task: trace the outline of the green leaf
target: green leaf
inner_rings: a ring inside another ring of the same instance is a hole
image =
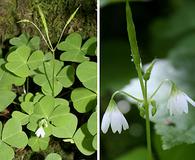
[[[78,129],[73,138],[76,145],[80,152],[84,154],[85,155],[92,155],[95,151],[95,150],[92,145],[93,140],[93,136],[90,133],[87,128],[87,125],[85,124],[81,126],[82,127]]]
[[[34,107],[34,103],[32,102],[22,102],[21,105],[21,107],[23,110],[24,111],[30,115],[33,113]]]
[[[62,160],[61,156],[59,154],[55,153],[50,153],[46,158],[45,160]]]
[[[31,51],[29,47],[25,46],[21,46],[23,47],[20,47],[14,51],[9,54],[7,58],[8,63],[5,65],[6,69],[7,69],[18,76],[22,77],[26,77],[30,75],[30,71],[27,65],[27,61]]]
[[[9,54],[7,58],[8,63],[6,63],[5,67],[10,71],[16,75],[24,78],[30,75],[31,75],[32,71],[31,70],[38,68],[41,63],[43,60],[43,52],[39,51],[36,51],[32,53],[32,55],[30,55],[31,53],[31,49],[29,47],[25,46],[21,46],[14,51]]]
[[[6,64],[4,63],[6,63],[4,59],[0,59],[0,89],[7,89],[11,90],[13,84],[15,84],[17,86],[23,85],[25,81],[25,78],[22,78],[14,75],[7,70],[4,65]]]
[[[54,111],[50,118],[50,120],[53,126],[52,129],[52,133],[55,137],[62,138],[72,138],[74,133],[75,133],[77,127],[77,123],[78,123],[77,117],[70,113],[64,113],[64,114],[57,112]]]
[[[0,152],[0,156],[2,160],[12,160],[14,157],[14,150],[9,146],[2,141],[0,139],[0,149],[1,147]]]
[[[43,63],[43,59],[44,55],[42,51],[38,50],[34,52],[33,52],[31,56],[29,57],[28,61],[28,65],[31,70],[35,70],[36,69]]]
[[[11,39],[10,38],[10,42],[9,40],[10,44],[11,44],[18,47],[25,45],[27,45],[29,38],[24,32],[23,35],[22,33],[19,37],[15,37]]]
[[[6,107],[12,103],[16,96],[17,95],[13,92],[8,90],[1,90],[0,93],[0,112],[4,110]]]
[[[86,55],[94,56],[96,52],[97,42],[97,38],[96,37],[92,37],[86,41],[83,45],[81,49],[84,53]]]
[[[12,117],[16,119],[20,122],[21,125],[26,125],[29,121],[29,115],[23,113],[18,111],[15,111],[12,113]]]
[[[58,44],[57,48],[60,50],[65,51],[76,51],[74,52],[80,51],[80,50],[82,43],[82,38],[80,34],[76,33],[73,33],[71,34],[67,37],[65,41],[64,41],[59,44]]]
[[[89,59],[88,57],[85,57],[81,51],[67,51],[69,52],[65,52],[61,54],[60,59],[60,60],[64,61],[68,61],[80,63],[86,61],[90,60]]]
[[[55,98],[55,108],[54,112],[57,112],[66,113],[70,112],[69,103],[67,100],[60,98]]]
[[[76,74],[77,76],[84,86],[89,89],[95,92],[97,92],[97,64],[94,62],[89,62],[87,61],[82,63],[77,67]]]
[[[54,96],[58,95],[61,91],[63,87],[69,87],[73,84],[74,80],[74,70],[72,66],[67,66],[63,68],[63,62],[56,60],[54,62],[54,68],[55,66],[54,73]],[[53,60],[52,60],[48,62],[44,62],[44,65],[43,65],[39,67],[40,73],[38,73],[33,77],[33,81],[37,84],[42,87],[42,90],[44,94],[48,95],[52,95],[53,91]]]
[[[19,121],[18,121],[14,118],[10,119],[9,119],[4,126],[2,134],[2,141],[12,146],[13,147],[19,148],[23,148],[27,145],[28,141],[28,137],[26,136],[25,132],[22,131],[22,127]]]
[[[29,41],[28,46],[33,50],[39,50],[40,46],[40,37],[36,36],[32,36],[34,37]]]
[[[63,87],[67,88],[71,86],[74,82],[74,78],[75,72],[74,67],[73,67],[69,65],[67,66],[66,66],[61,70],[57,76],[57,81],[59,81],[62,85]]]
[[[28,144],[32,149],[33,151],[38,152],[42,150],[48,149],[46,148],[48,147],[50,138],[49,137],[41,138],[35,137],[31,137],[28,142]]]
[[[44,96],[39,102],[35,104],[34,111],[35,114],[42,115],[47,119],[49,118],[53,111],[55,106],[55,102],[53,97],[51,96]]]
[[[81,50],[82,40],[82,36],[81,38],[80,34],[76,33],[73,33],[71,34],[67,37],[65,41],[61,42],[57,47],[59,50],[65,51],[67,52],[62,53],[60,57],[60,60],[65,61],[77,62],[79,63],[90,59],[84,56],[87,53],[85,53]]]
[[[97,112],[93,112],[93,113],[90,117],[87,123],[87,127],[90,133],[93,135],[97,134]]]
[[[95,109],[96,103],[96,94],[85,88],[77,88],[73,90],[71,94],[71,100],[73,101],[73,105],[76,110],[81,113],[84,113],[89,111],[93,109],[94,107]]]

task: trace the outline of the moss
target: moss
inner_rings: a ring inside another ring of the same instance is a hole
[[[78,0],[74,1],[70,0],[39,0],[0,0],[0,33],[1,37],[0,38],[1,42],[11,38],[23,32],[27,32],[31,35],[37,35],[38,33],[32,25],[28,24],[17,24],[16,22],[22,19],[28,19],[32,21],[42,28],[42,26],[36,5],[40,5],[46,17],[48,25],[50,36],[52,43],[56,43],[67,20],[77,7],[80,6],[80,8],[75,18],[68,27],[66,31],[65,30],[65,35],[71,32],[75,31],[80,32],[84,39],[85,38],[96,35],[96,0],[85,1],[87,0]]]

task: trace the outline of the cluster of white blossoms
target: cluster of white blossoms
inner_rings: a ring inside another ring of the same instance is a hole
[[[188,103],[195,107],[195,101],[192,100],[188,95],[177,88],[175,84],[171,81],[165,81],[170,83],[168,84],[164,84],[157,87],[157,83],[159,85],[159,82],[162,81],[167,78],[174,79],[173,76],[178,72],[171,65],[169,62],[160,60],[162,61],[157,61],[154,68],[153,68],[150,80],[148,82],[148,96],[155,100],[158,104],[161,104],[166,103],[165,105],[171,116],[184,114],[182,113],[188,113]],[[111,124],[112,131],[115,133],[117,130],[120,134],[123,128],[125,130],[129,128],[129,126],[125,118],[118,108],[116,104],[112,98],[105,113],[103,116],[101,127],[103,134],[107,132],[110,125]],[[122,91],[126,92],[127,93],[132,93],[134,97],[141,99],[143,99],[138,79],[133,79],[130,84],[131,85],[126,86]],[[134,99],[130,98],[129,100],[133,103],[137,103],[138,102]],[[158,93],[154,91],[157,88]]]

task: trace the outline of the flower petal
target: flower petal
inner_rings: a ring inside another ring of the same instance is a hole
[[[101,125],[101,129],[103,133],[106,133],[107,132],[110,125],[110,120],[111,122],[110,117],[110,111],[108,110],[106,110],[105,115],[104,113]]]

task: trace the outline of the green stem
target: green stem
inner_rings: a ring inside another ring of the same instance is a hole
[[[149,105],[147,95],[147,81],[145,81],[145,91],[144,100],[144,104],[146,112],[146,134],[147,144],[147,148],[148,152],[147,157],[148,160],[152,160],[152,154],[151,143],[151,139],[150,124],[149,109]]]
[[[55,79],[54,81],[55,77],[55,51],[52,52],[53,58],[52,56],[53,65],[52,78],[52,95],[54,98],[55,92]]]
[[[149,107],[149,104],[147,94],[147,82],[146,80],[144,85],[144,83],[143,74],[142,76],[141,59],[139,53],[139,51],[136,38],[136,34],[135,27],[133,21],[131,10],[128,0],[126,0],[126,14],[127,28],[128,36],[130,44],[132,56],[133,57],[133,61],[135,65],[139,80],[142,92],[142,93],[144,100],[144,105],[146,112],[146,134],[148,155],[147,156],[147,160],[152,160],[151,139],[150,130]]]
[[[131,95],[123,91],[118,91],[114,92],[114,93],[111,98],[112,100],[116,94],[122,94],[131,98],[139,102],[143,102],[144,101]]]

